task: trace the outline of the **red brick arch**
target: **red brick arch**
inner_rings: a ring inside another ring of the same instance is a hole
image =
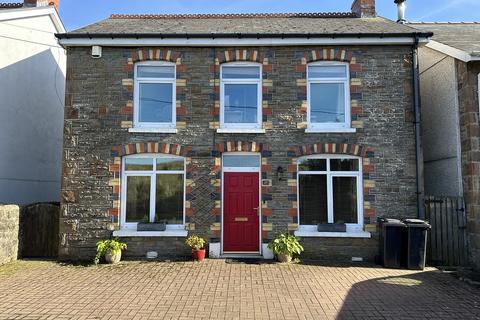
[[[249,61],[254,62],[263,63],[265,58],[264,54],[256,50],[240,49],[235,50],[227,50],[217,53],[217,58],[219,63],[222,63],[238,61]]]
[[[190,146],[184,146],[177,144],[168,144],[156,142],[139,142],[118,146],[112,147],[112,157],[121,157],[126,155],[146,153],[161,153],[182,156],[187,156],[191,153],[193,148]]]
[[[313,144],[296,146],[289,148],[288,155],[298,157],[307,155],[320,154],[341,154],[357,156],[369,158],[373,157],[374,155],[373,149],[366,146],[355,144],[326,143],[316,143],[318,144]]]
[[[304,57],[307,63],[318,61],[334,61],[351,62],[353,57],[353,52],[349,50],[345,49],[332,49],[326,48],[324,49],[318,49],[305,52]]]
[[[152,48],[148,49],[137,50],[131,53],[130,57],[133,63],[143,61],[168,61],[176,63],[178,59],[182,55],[178,52],[173,50],[165,49]]]

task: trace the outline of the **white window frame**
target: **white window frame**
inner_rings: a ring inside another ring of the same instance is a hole
[[[135,129],[158,129],[175,130],[176,126],[176,66],[174,63],[165,61],[148,61],[146,62],[140,62],[135,64],[134,71],[134,120],[133,124]],[[172,84],[172,121],[168,123],[166,122],[140,122],[140,92],[139,88],[141,83],[166,84]],[[142,78],[137,75],[139,66],[150,66],[154,67],[169,66],[174,66],[174,78]],[[131,130],[134,132],[137,130]]]
[[[306,233],[314,233],[324,234],[317,231],[317,225],[300,225],[300,175],[326,175],[327,179],[327,211],[328,223],[334,223],[333,193],[333,177],[355,177],[357,184],[357,224],[349,223],[346,224],[347,230],[347,234],[352,233],[361,233],[363,230],[363,188],[362,165],[362,159],[358,157],[346,155],[313,155],[299,158],[297,162],[297,204],[297,217],[299,225],[298,231]],[[359,171],[330,171],[330,159],[358,159]],[[299,167],[302,161],[307,159],[326,159],[326,171],[300,171]],[[334,233],[339,236],[342,234]]]
[[[244,62],[233,62],[231,63],[226,63],[221,65],[220,74],[220,130],[231,129],[247,129],[261,130],[262,128],[263,113],[262,112],[262,80],[263,76],[262,72],[262,66],[260,63]],[[224,98],[225,89],[224,88],[226,84],[257,84],[257,123],[225,123],[225,96]],[[233,66],[248,67],[259,67],[259,79],[223,79],[223,69],[225,66],[229,67]]]
[[[156,182],[156,174],[183,174],[183,211],[182,209],[183,215],[182,224],[166,224],[167,230],[185,230],[185,212],[186,190],[186,163],[184,157],[157,153],[150,153],[148,154],[139,154],[126,156],[122,158],[121,185],[121,201],[120,224],[120,228],[123,230],[136,230],[138,222],[126,222],[127,177],[132,176],[150,176],[150,210],[149,215],[150,221],[154,221],[155,213]],[[169,158],[182,159],[184,163],[183,171],[181,170],[156,170],[155,158]],[[129,171],[125,170],[126,159],[130,159],[133,158],[144,158],[152,160],[153,170],[137,171]]]
[[[330,61],[311,62],[307,66],[307,71],[306,75],[307,79],[307,127],[306,132],[355,132],[355,128],[351,128],[351,112],[350,89],[350,79],[349,64],[344,62]],[[328,84],[330,83],[339,84],[343,84],[345,89],[345,103],[344,101],[345,109],[344,111],[345,115],[345,121],[342,123],[311,123],[311,84]],[[344,66],[346,70],[346,77],[336,78],[313,78],[309,77],[309,67],[318,67],[319,66]]]

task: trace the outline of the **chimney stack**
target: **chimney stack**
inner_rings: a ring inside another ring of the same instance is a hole
[[[54,6],[58,11],[59,0],[24,0],[24,7],[37,7]]]
[[[357,17],[362,18],[371,18],[376,17],[375,0],[354,0],[352,4],[351,10]]]
[[[402,24],[406,23],[405,14],[406,6],[405,2],[407,1],[405,0],[394,0],[394,4],[395,2],[397,5],[397,12],[398,14],[397,23],[401,23]]]

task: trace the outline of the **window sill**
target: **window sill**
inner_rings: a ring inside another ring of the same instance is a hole
[[[265,133],[265,129],[237,129],[231,128],[233,129],[229,129],[223,128],[225,129],[217,129],[216,132],[219,133],[243,133],[260,134]]]
[[[170,128],[129,128],[129,130],[127,130],[131,133],[172,133],[174,134],[178,132],[178,129]]]
[[[318,128],[307,128],[306,130],[305,128],[305,133],[354,133],[356,132],[356,128],[322,128],[324,129]]]
[[[343,232],[324,232],[308,231],[304,231],[298,230],[300,231],[295,231],[295,236],[304,237],[315,237],[336,238],[371,238],[371,234],[368,232],[363,231]]]
[[[113,232],[113,236],[118,237],[187,237],[188,233],[188,231],[184,230],[177,230],[155,231],[147,231],[125,230],[118,230]]]

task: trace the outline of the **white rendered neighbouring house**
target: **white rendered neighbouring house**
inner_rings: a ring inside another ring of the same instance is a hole
[[[56,9],[57,1],[52,2],[25,0],[25,3],[0,3],[0,162],[0,203],[31,204],[29,203],[60,201],[61,152],[63,139],[63,111],[65,86],[66,58],[65,50],[59,46],[54,34],[65,30]]]

